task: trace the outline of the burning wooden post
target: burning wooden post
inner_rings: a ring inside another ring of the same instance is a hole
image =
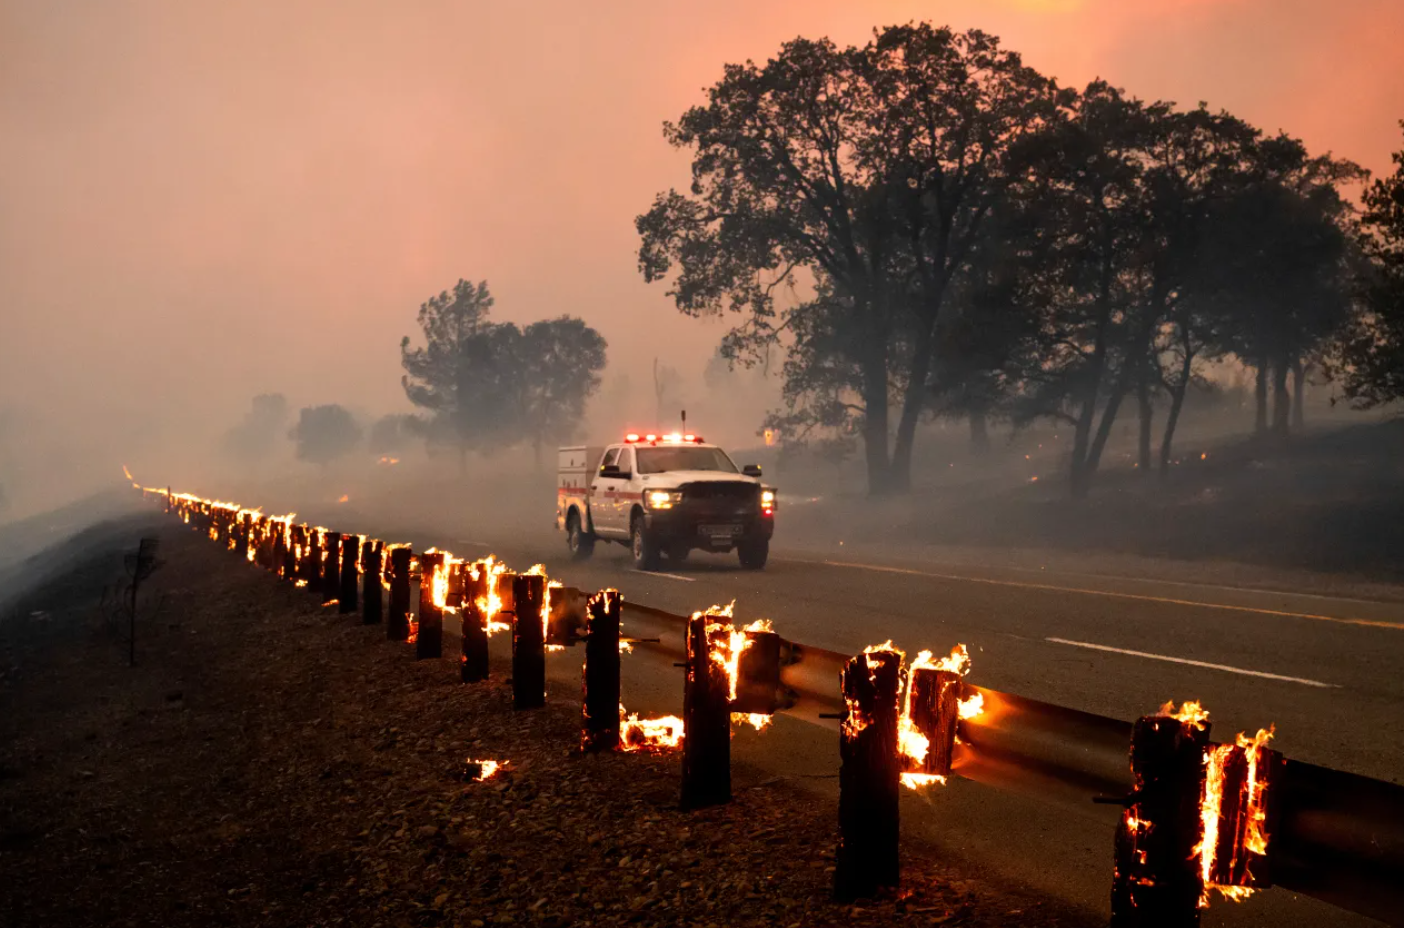
[[[731,798],[730,763],[730,684],[727,667],[712,658],[713,650],[724,648],[729,626],[720,625],[716,616],[698,612],[689,617],[687,629],[684,701],[684,751],[682,765],[681,808],[692,809],[729,802]]]
[[[305,575],[308,589],[314,593],[320,593],[322,584],[322,530],[318,528],[308,528],[307,533]]]
[[[1256,888],[1266,888],[1272,885],[1268,841],[1276,827],[1278,815],[1277,790],[1273,789],[1286,765],[1281,754],[1266,747],[1273,734],[1273,728],[1261,730],[1253,738],[1240,733],[1233,742],[1214,746],[1208,755],[1201,811],[1204,835],[1199,848],[1201,880],[1234,901],[1245,898]]]
[[[412,551],[408,545],[395,545],[390,550],[390,576],[389,609],[387,625],[387,639],[394,641],[406,641],[410,638],[411,602],[410,595]]]
[[[336,601],[340,591],[340,569],[342,537],[340,533],[328,531],[323,533],[322,598],[323,605],[328,605]]]
[[[378,624],[383,618],[382,585],[382,542],[368,539],[361,544],[362,596],[362,610],[363,624]]]
[[[487,564],[476,563],[471,565],[462,565],[464,572],[464,590],[461,611],[461,644],[462,654],[460,664],[461,682],[468,683],[485,680],[489,677],[488,616],[484,608],[494,579]]]
[[[585,661],[582,673],[582,751],[613,751],[620,747],[621,666],[620,655],[621,596],[617,590],[606,589],[590,597],[586,605]]]
[[[358,564],[360,552],[359,536],[345,535],[342,543],[340,573],[340,584],[338,597],[340,614],[350,614],[358,610]]]
[[[773,715],[779,707],[781,658],[782,640],[778,634],[768,629],[746,628],[741,633],[746,641],[737,658],[736,697],[731,701],[731,713],[751,715]]]
[[[237,515],[235,527],[236,554],[243,559],[247,559],[251,542],[252,528],[252,514],[245,512]]]
[[[545,630],[542,612],[544,603],[546,578],[541,575],[524,574],[516,576],[512,583],[514,610],[512,659],[514,708],[520,710],[545,706]]]
[[[416,659],[421,660],[442,657],[443,607],[446,603],[448,580],[444,552],[432,552],[421,555],[419,560],[421,577],[419,604],[419,621],[416,639]]]
[[[841,687],[847,713],[841,725],[840,753],[839,842],[836,857],[834,896],[841,903],[873,896],[881,889],[899,885],[899,815],[900,765],[898,746],[898,723],[903,654],[893,649],[878,648],[853,657],[845,666],[841,676]]]
[[[950,777],[961,694],[961,675],[955,671],[928,666],[913,666],[909,673],[905,718],[912,731],[901,733],[905,737],[917,736],[923,742],[924,756],[919,760],[912,757],[912,751],[903,750],[905,774],[915,774],[922,777]]]
[[[1204,888],[1197,848],[1202,833],[1201,806],[1209,732],[1207,714],[1195,703],[1187,703],[1176,713],[1169,704],[1158,715],[1141,717],[1133,727],[1129,757],[1135,785],[1116,835],[1111,925],[1115,928],[1192,928],[1200,923],[1200,903]]]
[[[285,527],[285,533],[287,540],[284,545],[284,555],[282,565],[282,576],[286,579],[296,580],[301,579],[302,564],[300,552],[304,541],[304,525],[289,525]]]

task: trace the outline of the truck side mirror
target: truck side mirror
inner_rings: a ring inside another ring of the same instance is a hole
[[[747,464],[749,465],[744,465],[742,471],[743,475],[756,478],[760,478],[762,475],[762,469],[760,465],[756,464]]]
[[[600,468],[599,476],[605,478],[622,478],[623,474],[618,466],[614,464],[605,465]]]

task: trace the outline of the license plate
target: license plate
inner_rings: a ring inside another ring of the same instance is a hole
[[[742,533],[742,525],[704,525],[699,527],[699,532],[713,538],[732,538]]]

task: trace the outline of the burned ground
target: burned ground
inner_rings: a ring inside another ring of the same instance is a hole
[[[832,805],[758,770],[737,769],[735,802],[689,815],[677,811],[677,755],[580,755],[575,694],[556,692],[545,710],[514,714],[500,665],[490,684],[462,687],[450,661],[413,662],[411,649],[318,605],[316,598],[236,560],[196,534],[150,518],[125,522],[127,547],[144,534],[160,533],[166,563],[151,582],[132,669],[95,608],[102,587],[121,576],[119,548],[90,549],[65,575],[29,592],[0,623],[0,727],[0,912],[6,925],[291,925],[676,924],[1071,925],[1087,919],[1018,891],[969,880],[911,843],[905,850],[903,896],[854,908],[829,903],[836,819]],[[509,760],[505,773],[487,782],[462,782],[462,763],[468,758]]]

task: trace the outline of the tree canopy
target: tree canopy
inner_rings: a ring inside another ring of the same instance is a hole
[[[1206,359],[1230,356],[1258,369],[1263,391],[1271,377],[1280,399],[1274,425],[1284,428],[1286,377],[1314,362],[1351,319],[1350,274],[1354,217],[1341,188],[1364,176],[1355,164],[1317,155],[1288,135],[1268,136],[1229,113],[1140,100],[1100,79],[1079,91],[1058,87],[984,32],[957,32],[923,23],[881,29],[862,47],[796,38],[765,64],[727,65],[705,101],[663,129],[669,143],[692,153],[692,187],[663,192],[636,222],[644,280],[669,282],[669,294],[683,314],[737,316],[722,351],[742,364],[782,345],[785,407],[767,420],[789,439],[862,435],[871,493],[908,489],[915,429],[924,416],[970,415],[977,441],[989,415],[1021,424],[1048,417],[1072,425],[1071,490],[1086,494],[1121,409],[1131,396],[1140,411],[1143,459],[1149,468],[1153,399],[1170,400],[1159,456],[1165,465],[1186,394]],[[1358,370],[1388,355],[1387,327],[1377,321],[1352,342]],[[1385,255],[1392,188],[1376,186],[1373,253]],[[1390,283],[1371,291],[1388,306]]]
[[[445,291],[421,305],[418,318],[425,344],[412,348],[408,335],[402,341],[403,386],[410,401],[430,413],[423,426],[431,442],[456,447],[461,458],[470,450],[530,441],[538,457],[545,443],[572,438],[578,429],[589,397],[598,389],[608,346],[600,334],[580,319],[566,315],[519,327],[513,323],[494,323],[489,318],[494,302],[485,280],[477,284],[461,279],[451,293]]]
[[[362,430],[348,410],[336,404],[302,408],[299,413],[299,420],[289,433],[289,438],[296,443],[296,456],[301,460],[324,466],[356,449],[361,442]]]

